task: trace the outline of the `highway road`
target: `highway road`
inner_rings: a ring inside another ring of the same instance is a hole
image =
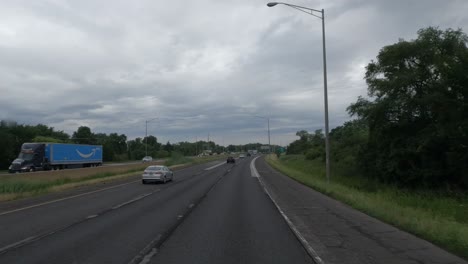
[[[84,188],[37,198],[0,204],[0,263],[313,263],[307,252],[290,229],[255,177],[251,176],[250,165],[251,159],[243,159],[232,165],[219,161],[175,171],[174,181],[166,184],[142,185],[138,176],[128,180],[105,185]]]
[[[235,165],[217,161],[174,171],[174,181],[166,184],[154,184],[142,185],[140,175],[111,183],[88,186],[34,198],[0,203],[0,263],[243,263],[348,263],[352,264],[377,263],[417,264],[422,263],[454,263],[467,264],[464,260],[445,251],[430,243],[357,211],[309,188],[279,173],[268,166],[263,157],[237,160]]]

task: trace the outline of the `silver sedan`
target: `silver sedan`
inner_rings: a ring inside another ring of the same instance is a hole
[[[173,172],[167,167],[165,166],[152,165],[154,166],[150,166],[145,169],[142,175],[142,183],[145,184],[148,182],[161,182],[165,183],[168,181],[172,181],[174,176]]]

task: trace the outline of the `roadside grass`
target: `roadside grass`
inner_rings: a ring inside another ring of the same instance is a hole
[[[0,177],[0,201],[5,201],[40,195],[43,194],[60,191],[80,186],[94,184],[139,175],[148,165],[163,164],[160,162],[152,162],[148,163],[141,163],[118,166],[101,167],[53,171],[45,171],[39,172],[4,175]],[[203,163],[222,158],[224,156],[214,156],[189,158],[176,154],[163,163],[173,169]]]
[[[168,159],[166,159],[165,164],[167,166],[171,166],[177,164],[181,164],[192,163],[194,159],[192,158],[186,157],[182,155],[182,154],[174,151]]]
[[[468,260],[468,194],[451,194],[434,191],[415,191],[400,189],[395,186],[387,185],[356,175],[351,175],[342,164],[333,164],[330,184],[326,181],[324,165],[320,160],[307,160],[301,155],[291,155],[283,156],[279,159],[275,156],[269,155],[266,160],[270,165],[292,178],[312,188],[347,204],[365,213],[429,241]]]
[[[0,201],[10,200],[47,193],[85,185],[92,183],[96,183],[118,178],[133,176],[138,172],[142,171],[142,168],[129,168],[131,169],[103,172],[98,172],[90,175],[86,175],[79,177],[75,175],[65,176],[67,174],[61,174],[61,178],[57,178],[55,174],[53,177],[38,177],[34,179],[30,177],[25,177],[21,179],[16,179],[12,178],[6,179],[0,179]]]

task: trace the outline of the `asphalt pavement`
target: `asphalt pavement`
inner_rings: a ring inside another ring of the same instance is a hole
[[[233,165],[218,161],[179,170],[174,173],[174,181],[166,184],[154,184],[142,185],[138,176],[109,185],[89,187],[58,194],[0,204],[0,263],[188,263],[312,263],[311,259],[255,179],[250,176],[249,159],[244,159]]]
[[[313,263],[309,256],[290,229],[260,185],[257,178],[251,176],[250,164],[251,158],[237,160],[237,166],[233,167],[230,173],[224,176],[197,206],[192,213],[188,216],[162,246],[150,263],[287,263]]]
[[[216,161],[174,171],[174,181],[163,184],[142,184],[139,175],[109,183],[88,186],[28,199],[0,203],[0,263],[246,263],[416,263],[467,263],[463,260],[425,241],[368,216],[311,189],[272,169],[263,157],[239,159],[233,164]]]

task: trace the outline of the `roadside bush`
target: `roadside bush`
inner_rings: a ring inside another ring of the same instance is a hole
[[[160,150],[156,152],[155,157],[158,158],[165,158],[169,157],[169,153],[170,154],[168,151],[164,150]]]
[[[325,157],[325,152],[323,148],[321,147],[318,147],[310,149],[306,152],[305,156],[307,160],[314,160],[320,158],[323,160]]]

